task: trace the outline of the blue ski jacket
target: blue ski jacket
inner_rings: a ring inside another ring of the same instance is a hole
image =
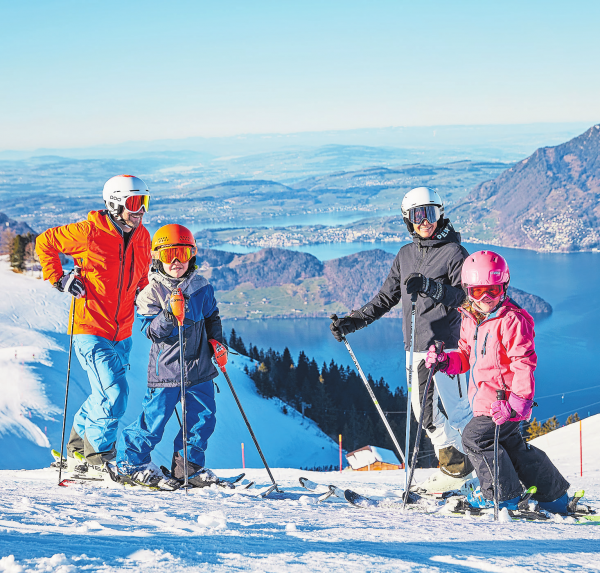
[[[184,372],[186,387],[214,379],[219,374],[211,360],[213,352],[207,340],[212,339],[224,343],[221,322],[213,288],[196,270],[183,279],[175,279],[167,277],[154,268],[149,275],[149,283],[140,293],[137,298],[138,314],[142,321],[142,329],[152,342],[148,368],[148,387],[175,387],[180,385],[181,376],[180,353],[178,327],[167,310],[172,291],[177,288],[181,288],[186,302],[185,318],[183,328],[184,350]]]

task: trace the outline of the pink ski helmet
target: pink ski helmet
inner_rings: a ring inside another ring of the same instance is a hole
[[[479,251],[466,258],[462,266],[461,281],[464,287],[492,285],[503,285],[507,286],[510,281],[510,274],[508,265],[505,259],[500,255],[491,251]]]

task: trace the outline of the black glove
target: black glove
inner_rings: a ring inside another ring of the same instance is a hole
[[[444,285],[437,281],[429,278],[419,273],[412,273],[404,282],[408,294],[419,292],[423,293],[438,302],[441,300],[444,294]]]
[[[330,325],[330,329],[334,337],[337,341],[342,342],[342,336],[352,333],[365,327],[369,324],[359,311],[352,311],[349,315],[343,318],[334,320]]]
[[[66,292],[77,298],[80,298],[86,295],[85,287],[82,281],[75,272],[69,272],[71,273],[64,274],[53,286],[61,292]]]

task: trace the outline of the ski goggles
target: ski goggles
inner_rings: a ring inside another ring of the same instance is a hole
[[[144,209],[147,213],[148,211],[150,195],[132,195],[126,198],[125,205],[125,209],[131,213],[137,213]]]
[[[486,296],[492,299],[496,299],[500,297],[503,293],[504,289],[504,285],[485,285],[483,286],[476,286],[467,288],[468,295],[470,299],[479,302]]]
[[[409,211],[409,219],[412,224],[420,225],[426,218],[429,223],[433,223],[437,222],[441,215],[441,211],[438,206],[430,205],[425,206],[421,206],[412,208]]]
[[[152,254],[153,258],[159,260],[164,263],[169,264],[173,263],[176,259],[181,263],[186,263],[195,255],[197,251],[195,247],[180,245],[176,246],[173,246],[161,248],[162,249],[153,251]]]

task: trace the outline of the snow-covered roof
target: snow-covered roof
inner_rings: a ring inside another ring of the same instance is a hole
[[[393,451],[379,447],[368,445],[364,447],[347,454],[346,458],[352,469],[359,469],[375,463],[377,461],[390,464],[400,465],[400,462]]]

